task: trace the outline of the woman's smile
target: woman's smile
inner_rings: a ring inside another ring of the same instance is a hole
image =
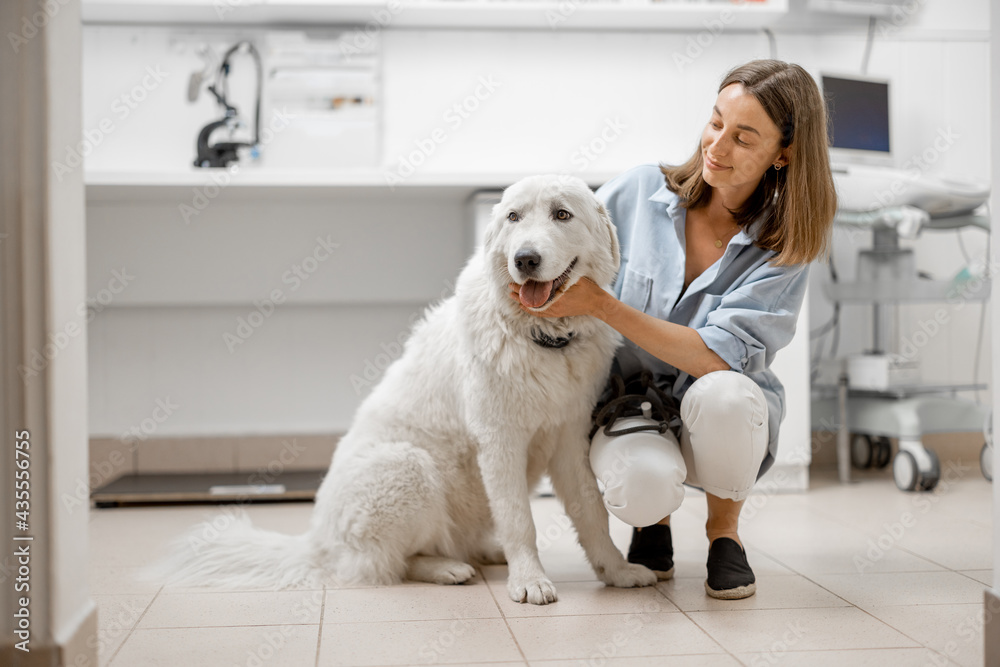
[[[721,164],[709,157],[708,153],[705,151],[704,156],[705,165],[711,170],[714,171],[724,171],[730,169],[730,167]]]

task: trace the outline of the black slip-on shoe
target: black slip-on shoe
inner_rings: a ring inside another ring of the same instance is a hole
[[[748,563],[745,552],[735,540],[727,537],[722,537],[713,541],[710,547],[707,563],[708,576],[704,586],[709,596],[719,599],[742,599],[754,595],[756,588],[754,574]]]
[[[634,528],[627,558],[628,562],[643,565],[655,572],[659,580],[666,580],[672,578],[674,573],[673,553],[671,533],[669,525],[655,524],[641,529]]]

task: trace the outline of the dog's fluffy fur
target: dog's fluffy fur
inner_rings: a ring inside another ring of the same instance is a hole
[[[401,356],[362,403],[347,434],[340,440],[330,469],[319,490],[308,534],[291,536],[254,529],[245,519],[210,539],[182,541],[164,565],[171,583],[229,587],[292,586],[331,579],[343,583],[388,584],[407,579],[447,584],[464,582],[475,575],[470,562],[509,564],[508,592],[513,600],[542,604],[556,600],[556,593],[539,560],[528,492],[546,471],[574,523],[586,555],[599,578],[609,585],[627,587],[653,585],[657,578],[648,568],[627,563],[609,538],[608,519],[587,457],[591,410],[606,378],[619,337],[608,326],[591,317],[539,318],[526,313],[510,295],[509,282],[521,284],[521,302],[542,311],[584,275],[605,286],[613,279],[620,263],[616,234],[604,208],[580,179],[562,176],[535,176],[510,186],[495,209],[483,243],[460,274],[454,296],[433,307],[415,328]],[[542,347],[532,338],[571,339],[562,348]]]

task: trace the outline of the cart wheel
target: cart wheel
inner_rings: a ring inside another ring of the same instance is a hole
[[[871,467],[874,459],[873,452],[873,441],[869,436],[862,434],[856,434],[852,437],[851,444],[851,461],[853,466],[858,469],[867,469]]]
[[[875,439],[873,443],[874,447],[873,460],[873,465],[879,469],[883,469],[888,465],[891,458],[891,443],[888,437],[881,436]]]
[[[993,481],[993,471],[992,450],[987,443],[984,443],[980,456],[981,471],[986,479],[991,482]]]
[[[901,491],[912,491],[916,489],[919,479],[919,471],[914,457],[909,451],[901,450],[896,453],[893,459],[893,478],[896,485]]]
[[[918,485],[920,490],[925,491],[929,491],[936,487],[940,478],[940,465],[938,457],[933,450],[926,450],[930,458],[931,464],[929,470],[920,470],[920,479]]]

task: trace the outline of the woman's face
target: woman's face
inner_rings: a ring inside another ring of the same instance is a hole
[[[776,164],[787,165],[787,149],[781,149],[781,132],[760,104],[739,82],[726,87],[719,93],[709,122],[704,129],[701,142],[704,181],[724,195],[725,204],[730,208],[738,207],[754,192],[766,170]]]

